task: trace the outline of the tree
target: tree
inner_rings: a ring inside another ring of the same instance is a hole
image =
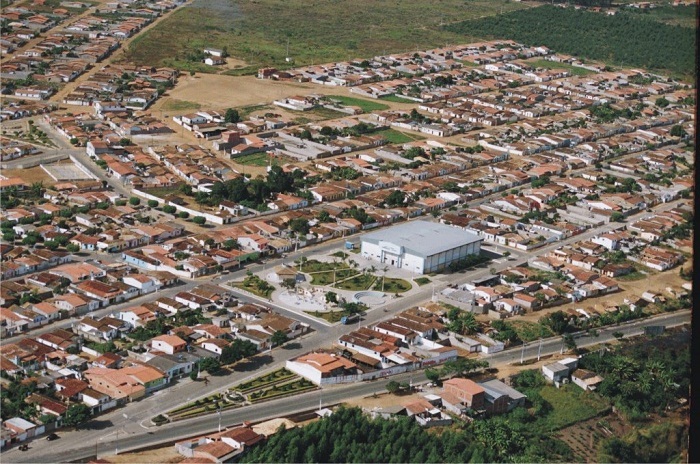
[[[279,346],[287,342],[288,338],[286,333],[280,330],[277,330],[272,334],[271,339],[271,343],[275,346]]]
[[[567,333],[562,336],[563,343],[567,350],[575,352],[577,351],[577,346],[576,342],[574,338],[571,334]]]
[[[403,206],[406,199],[406,195],[403,191],[399,190],[393,190],[386,198],[384,201],[386,205],[390,207],[395,206]]]
[[[662,97],[657,98],[655,101],[655,105],[661,108],[664,108],[670,104],[669,100],[662,96]]]
[[[241,118],[239,113],[236,109],[230,108],[228,109],[227,109],[225,113],[224,120],[225,122],[230,124],[240,122]]]
[[[419,147],[411,147],[404,152],[402,156],[405,158],[411,159],[412,160],[417,157],[424,157],[425,155],[425,151],[423,148]]]
[[[671,136],[676,137],[682,137],[686,135],[687,135],[687,133],[684,128],[680,125],[674,125],[671,129],[670,134]]]
[[[194,370],[189,373],[189,378],[194,381],[196,381],[198,378],[198,372]]]
[[[309,233],[310,228],[308,220],[301,218],[294,218],[289,222],[289,226],[290,230],[296,233],[301,235],[305,235]]]
[[[220,362],[224,365],[231,364],[239,361],[242,359],[255,355],[257,352],[257,346],[251,342],[247,340],[235,339],[231,344],[223,348],[220,358]]]
[[[80,247],[78,245],[71,243],[66,246],[66,250],[71,253],[77,253],[79,250],[80,252]]]
[[[156,208],[159,206],[159,202],[155,200],[148,200],[147,205],[151,208]]]
[[[227,239],[227,240],[223,242],[222,247],[223,248],[227,250],[235,249],[239,249],[240,245],[238,244],[237,240],[233,239]]]
[[[556,311],[540,318],[540,322],[547,326],[554,332],[557,334],[562,334],[569,331],[570,328],[568,319],[563,311]]]
[[[90,408],[86,404],[80,403],[70,405],[64,415],[63,423],[68,426],[78,426],[86,421],[90,418],[91,412]]]
[[[167,213],[168,214],[174,214],[177,210],[174,206],[170,205],[164,205],[163,208],[163,212]]]
[[[330,215],[327,211],[323,210],[318,214],[317,219],[321,222],[329,222],[330,220]]]
[[[337,304],[338,302],[338,297],[337,293],[330,291],[325,294],[325,297],[326,303],[333,304]]]
[[[391,380],[386,384],[386,388],[388,392],[392,394],[396,394],[400,389],[400,385],[397,381]]]
[[[22,244],[28,246],[33,246],[38,242],[38,238],[37,235],[33,234],[28,234],[22,239]]]
[[[436,369],[427,368],[425,371],[426,378],[429,380],[433,383],[437,385],[439,381],[441,376],[439,371]]]
[[[196,224],[201,226],[205,224],[206,222],[206,218],[202,216],[196,216],[193,218],[193,222]]]
[[[185,219],[189,217],[189,213],[185,211],[180,211],[178,215],[180,218]]]
[[[141,200],[137,197],[132,196],[132,197],[129,198],[129,204],[133,206],[138,206],[141,202]]]
[[[213,358],[203,358],[200,362],[200,368],[201,370],[213,375],[219,372],[221,368],[221,363],[217,359]]]
[[[617,211],[614,211],[610,216],[610,220],[614,222],[622,222],[624,219],[624,214]]]
[[[488,367],[489,363],[485,361],[476,360],[468,358],[458,357],[457,359],[445,362],[443,369],[444,375],[453,376],[465,376],[473,371]]]
[[[281,284],[284,287],[290,290],[292,290],[296,288],[296,279],[294,278],[287,278],[289,279],[284,279]]]

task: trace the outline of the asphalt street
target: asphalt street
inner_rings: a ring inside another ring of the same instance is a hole
[[[165,443],[217,430],[220,418],[214,414],[168,424],[158,427],[152,426],[145,421],[162,409],[162,401],[170,397],[176,397],[181,401],[185,401],[185,392],[178,390],[183,387],[176,386],[88,423],[87,430],[76,431],[60,431],[61,439],[50,443],[50,448],[42,439],[31,442],[29,451],[21,452],[15,447],[3,453],[2,462],[65,462],[92,456],[114,454],[117,449],[121,452],[159,443]],[[350,398],[369,395],[385,391],[385,385],[389,380],[422,382],[425,378],[422,372],[404,374],[387,379],[348,385],[336,386],[304,394],[223,412],[221,416],[221,426],[240,424],[245,420],[254,422],[317,408],[320,402],[324,407]],[[685,310],[598,330],[598,335],[576,334],[575,338],[579,348],[606,343],[614,339],[613,333],[619,331],[628,336],[642,334],[645,326],[662,325],[668,327],[689,323],[691,311]],[[539,357],[560,353],[563,344],[560,337],[542,340],[541,348],[538,342],[529,343],[524,349],[516,348],[485,357],[493,367],[527,361]],[[142,413],[132,413],[131,406],[135,406]]]

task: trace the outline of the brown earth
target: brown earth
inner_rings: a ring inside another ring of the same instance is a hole
[[[185,459],[185,457],[177,453],[172,445],[166,447],[140,452],[128,453],[106,456],[100,458],[113,463],[134,464],[132,463],[147,464],[167,464],[178,463]]]
[[[201,104],[202,109],[221,109],[254,105],[268,105],[274,100],[295,95],[319,94],[328,95],[341,95],[362,98],[350,92],[348,87],[325,86],[309,83],[287,82],[258,79],[254,76],[231,76],[215,74],[198,74],[192,76],[182,74],[179,78],[176,87],[168,91],[168,95],[158,100],[152,107],[152,111],[161,111],[161,107],[170,98],[179,100],[196,102]],[[385,104],[391,108],[405,108],[410,105],[382,100],[381,103]]]
[[[37,166],[26,169],[12,169],[2,170],[2,175],[8,177],[19,177],[30,185],[35,182],[43,182],[44,187],[52,186],[56,183],[41,167]]]

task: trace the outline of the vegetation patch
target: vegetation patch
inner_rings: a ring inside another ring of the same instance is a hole
[[[359,274],[358,274],[341,282],[336,284],[335,287],[340,289],[353,291],[366,290],[370,288],[377,278],[373,275],[369,274]]]
[[[275,398],[278,397],[296,394],[315,389],[317,388],[317,386],[305,378],[303,378],[287,383],[273,385],[268,388],[258,390],[252,393],[248,396],[250,401],[254,403]]]
[[[171,98],[165,101],[162,106],[162,111],[179,111],[198,110],[202,107],[200,103],[182,100],[174,99]]]
[[[634,271],[628,274],[615,277],[619,281],[634,281],[644,279],[649,277],[648,274],[641,272],[638,270],[634,270]]]
[[[335,269],[349,269],[348,265],[344,263],[332,262],[323,262],[316,260],[306,260],[295,263],[299,271],[306,273],[310,273],[326,271],[331,271]]]
[[[462,35],[440,28],[441,24],[530,7],[524,2],[512,2],[508,0],[470,0],[467,4],[462,0],[396,2],[392,0],[354,0],[351,5],[346,2],[318,2],[312,6],[305,0],[258,0],[254,2],[232,2],[228,0],[195,0],[189,5],[178,9],[132,41],[126,52],[125,60],[152,66],[171,64],[183,69],[201,65],[187,59],[206,47],[225,48],[232,57],[245,61],[249,67],[227,71],[227,75],[254,74],[260,66],[274,66],[281,70],[300,65],[352,59],[440,46],[463,39]],[[294,60],[290,63],[285,60],[288,56]]]
[[[270,284],[269,284],[257,276],[253,275],[249,275],[241,282],[236,282],[231,285],[243,289],[261,297],[265,298],[269,298],[272,293],[276,288]]]
[[[388,95],[380,97],[379,100],[382,100],[397,103],[415,104],[416,102],[412,100],[393,94],[389,95]]]
[[[613,16],[569,8],[559,8],[548,4],[539,7],[500,15],[461,22],[447,26],[447,30],[471,36],[511,39],[532,46],[546,46],[557,52],[574,55],[584,59],[599,60],[623,66],[667,70],[686,76],[695,76],[695,29],[667,25],[637,14],[620,11]]]
[[[386,129],[379,131],[375,132],[374,135],[378,135],[384,137],[388,143],[395,144],[402,144],[410,142],[417,140],[416,136],[411,135],[392,129]]]
[[[255,378],[249,381],[241,383],[234,387],[230,388],[231,391],[236,391],[245,394],[258,390],[279,382],[284,381],[297,377],[297,375],[283,368]]]
[[[414,282],[420,286],[422,286],[427,284],[431,282],[431,281],[429,278],[425,277],[421,277],[414,279]]]
[[[369,100],[351,97],[335,95],[330,95],[326,98],[336,101],[345,106],[353,106],[361,108],[363,112],[368,113],[375,111],[379,111],[388,109],[390,107],[388,105]]]
[[[609,403],[602,397],[592,392],[585,392],[578,386],[572,384],[568,384],[558,388],[548,385],[542,388],[539,392],[541,396],[551,407],[551,412],[544,417],[538,420],[535,425],[540,427],[544,431],[553,431],[591,418],[602,413],[610,408]]]
[[[322,312],[318,311],[304,311],[305,313],[310,315],[324,320],[330,323],[334,324],[339,322],[344,315],[342,311],[339,310],[337,311]]]
[[[412,285],[407,280],[395,278],[386,278],[378,277],[374,286],[373,290],[381,291],[392,294],[403,293],[411,289]]]
[[[343,112],[328,108],[324,107],[318,107],[308,111],[307,111],[302,114],[316,116],[318,120],[323,120],[343,118],[348,116],[348,114]]]
[[[233,162],[244,165],[249,165],[263,167],[268,166],[268,164],[276,165],[279,164],[277,159],[273,158],[267,153],[252,153],[254,154],[245,155],[238,157],[232,159]]]
[[[525,342],[528,342],[542,338],[547,338],[553,336],[554,332],[547,326],[541,323],[537,323],[517,320],[512,320],[511,325],[517,333],[519,338]]]

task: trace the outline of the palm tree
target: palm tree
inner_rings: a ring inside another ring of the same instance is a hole
[[[38,181],[40,182],[36,182],[32,183],[31,188],[32,195],[36,197],[41,197],[41,195],[43,188],[43,181]]]
[[[644,372],[637,378],[637,384],[638,388],[642,393],[647,394],[651,392],[652,382],[653,384],[653,378],[649,372]]]
[[[386,264],[382,270],[383,274],[382,279],[382,292],[384,292],[384,286],[386,273],[388,272],[389,268]]]
[[[665,370],[665,364],[661,361],[655,360],[651,360],[647,365],[647,370],[655,377]]]
[[[465,312],[461,318],[462,324],[462,329],[467,335],[475,333],[479,330],[480,326],[476,320],[473,313],[469,312]]]

